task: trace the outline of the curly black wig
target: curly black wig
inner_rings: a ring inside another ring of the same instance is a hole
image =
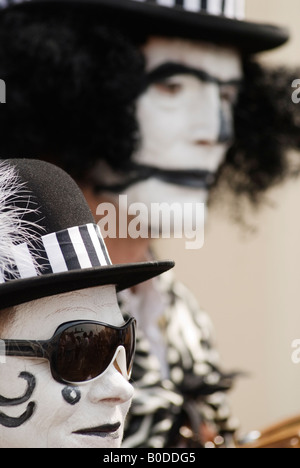
[[[288,178],[299,175],[300,169],[300,157],[292,161],[288,154],[290,150],[300,150],[300,105],[296,105],[292,100],[292,84],[296,77],[300,77],[300,69],[289,70],[284,68],[269,69],[246,57],[244,63],[244,82],[235,111],[235,142],[228,152],[224,166],[220,170],[219,179],[225,179],[232,190],[238,195],[246,195],[253,204],[257,204],[266,190],[281,183]]]
[[[40,12],[9,11],[0,16],[0,77],[6,82],[7,88],[6,104],[0,106],[0,153],[2,158],[21,156],[47,159],[60,165],[76,179],[82,179],[99,158],[104,158],[113,167],[125,164],[134,150],[137,136],[137,125],[135,115],[134,104],[140,89],[140,80],[143,75],[144,61],[139,51],[118,31],[108,26],[102,26],[96,16],[76,12],[72,13],[61,10],[60,15]]]
[[[145,75],[145,64],[139,45],[145,38],[131,36],[118,25],[105,21],[96,15],[79,11],[67,11],[62,8],[59,14],[37,10],[28,12],[15,10],[8,11],[0,16],[0,76],[7,84],[7,103],[0,106],[0,154],[2,158],[19,157],[29,157],[45,159],[58,164],[79,181],[83,180],[99,159],[106,161],[112,168],[123,169],[138,145],[138,125],[135,115],[135,102],[143,86]],[[218,180],[226,180],[236,195],[245,194],[255,204],[266,190],[299,171],[300,163],[290,168],[287,149],[300,149],[300,107],[291,102],[292,81],[300,75],[300,71],[268,70],[249,58],[244,57],[245,80],[235,111],[236,139],[228,154]]]

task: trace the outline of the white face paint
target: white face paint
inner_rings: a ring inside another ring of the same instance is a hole
[[[26,422],[14,428],[0,425],[0,447],[15,448],[83,448],[87,447],[104,448],[120,448],[123,435],[124,423],[133,395],[133,388],[117,369],[116,362],[111,364],[107,372],[93,381],[72,388],[58,383],[52,378],[48,361],[16,357],[6,357],[6,364],[0,363],[0,412],[12,420],[24,414],[29,404],[35,403],[34,413]],[[17,307],[13,319],[5,330],[5,336],[1,336],[2,339],[46,340],[51,338],[58,327],[62,324],[70,321],[83,320],[99,321],[115,326],[122,326],[124,321],[117,302],[115,289],[112,285],[79,291],[39,300]],[[25,402],[15,406],[9,405],[5,407],[1,406],[1,398],[18,399],[25,393],[29,380],[18,377],[22,372],[35,378],[32,395]],[[120,426],[116,431],[102,437],[91,435],[79,435],[74,432],[106,425]],[[62,395],[66,388],[74,402],[69,404]],[[125,352],[123,347],[117,359]],[[76,395],[81,398],[76,402]]]
[[[194,174],[198,171],[208,171],[211,177],[217,172],[224,159],[233,137],[232,107],[237,97],[238,87],[235,83],[242,80],[242,66],[240,54],[233,49],[210,44],[163,38],[152,38],[144,48],[149,77],[155,78],[139,99],[137,105],[137,113],[142,142],[139,150],[133,157],[135,164],[167,170],[179,170],[190,171]],[[129,198],[128,203],[142,202],[147,205],[149,213],[151,208],[151,203],[206,203],[209,188],[201,187],[183,186],[153,177],[132,186],[125,191]]]

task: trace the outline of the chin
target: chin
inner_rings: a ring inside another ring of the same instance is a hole
[[[70,445],[69,445],[64,448],[99,448],[116,449],[120,448],[122,441],[122,437],[107,437],[105,438],[89,436],[83,436],[73,435],[70,441]]]
[[[138,184],[128,191],[128,207],[134,203],[138,203],[142,204],[144,208],[138,211],[138,217],[140,224],[144,227],[143,232],[149,232],[152,239],[177,237],[181,238],[190,233],[195,233],[195,229],[199,229],[204,227],[206,216],[206,205],[208,194],[206,190],[195,189],[168,184],[155,179],[152,179],[146,182]]]
[[[119,433],[112,436],[103,437],[91,436],[84,436],[75,434],[71,434],[70,436],[63,439],[59,441],[54,441],[49,444],[47,448],[60,448],[67,449],[76,448],[80,449],[89,448],[98,448],[117,449],[121,447],[122,440],[123,438],[123,434]]]
[[[126,193],[128,197],[128,205],[136,203],[142,203],[148,207],[149,211],[152,204],[156,204],[167,203],[171,205],[175,203],[182,205],[186,203],[194,204],[199,203],[206,203],[208,199],[208,191],[203,189],[197,188],[183,187],[171,184],[155,179],[149,179],[148,181],[139,183],[131,187]]]

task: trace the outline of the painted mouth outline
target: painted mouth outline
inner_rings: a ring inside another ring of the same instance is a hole
[[[198,189],[210,189],[214,184],[216,180],[216,174],[209,170],[201,170],[197,169],[193,170],[170,170],[136,164],[137,163],[132,163],[125,168],[125,171],[122,175],[126,177],[126,181],[114,184],[108,185],[103,184],[95,187],[95,190],[107,190],[112,192],[121,193],[123,192],[133,185],[146,181],[152,178],[158,179],[170,184]]]
[[[91,428],[83,429],[73,432],[73,434],[84,436],[106,437],[113,435],[115,435],[120,428],[121,427],[121,423],[119,421],[118,423],[112,424],[106,424],[104,425]]]

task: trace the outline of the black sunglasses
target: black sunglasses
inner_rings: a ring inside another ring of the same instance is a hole
[[[59,383],[72,384],[78,384],[90,381],[98,377],[104,373],[115,359],[120,347],[124,347],[126,352],[127,375],[125,376],[129,379],[131,374],[135,351],[136,341],[136,321],[132,317],[124,326],[119,328],[99,322],[87,321],[77,321],[65,323],[59,326],[51,339],[44,341],[18,340],[1,340],[5,345],[5,355],[32,358],[40,358],[47,359],[50,363],[51,372],[54,379]]]

